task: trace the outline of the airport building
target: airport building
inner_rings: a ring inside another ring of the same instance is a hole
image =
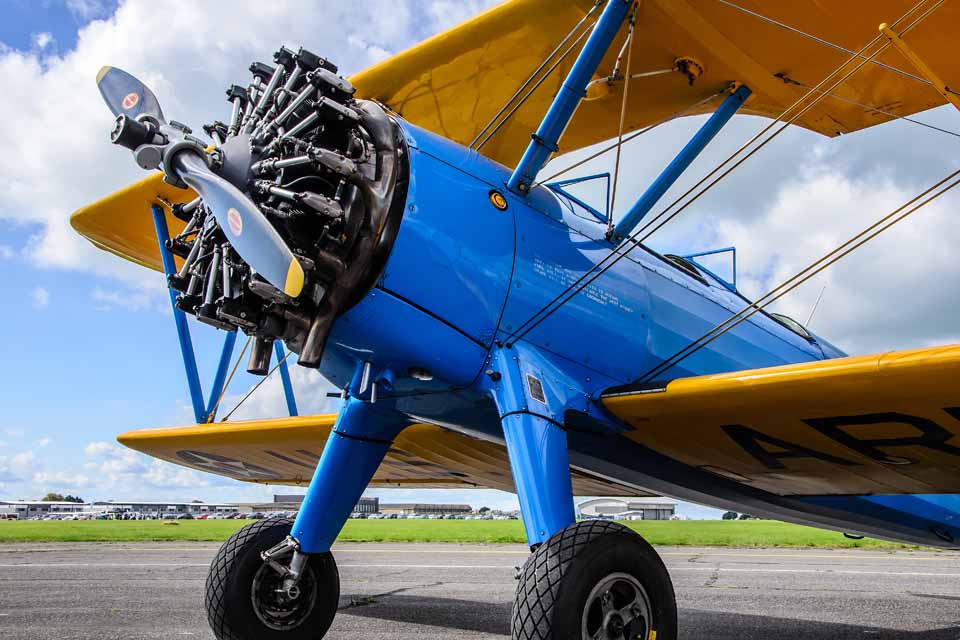
[[[202,515],[228,515],[238,512],[238,505],[225,503],[187,502],[144,501],[130,502],[98,501],[89,505],[88,511],[102,512],[119,514],[124,513],[135,513],[143,516],[158,517],[169,515],[189,514],[194,517]]]
[[[380,505],[380,513],[391,515],[446,515],[469,514],[473,512],[472,506],[464,504],[440,504],[418,503],[403,503],[387,504],[385,503]]]
[[[240,513],[248,513],[295,512],[299,510],[304,498],[304,494],[274,494],[273,502],[255,503],[246,503],[238,505]],[[354,512],[369,515],[379,512],[380,504],[378,498],[361,497],[354,509]]]
[[[669,499],[652,497],[642,498],[592,498],[579,503],[577,507],[577,515],[579,519],[600,518],[606,518],[622,520],[670,520],[675,516],[677,504]]]
[[[41,518],[54,515],[60,516],[80,513],[88,511],[88,505],[82,503],[68,502],[26,501],[8,501],[0,500],[0,516],[14,515],[19,519]]]

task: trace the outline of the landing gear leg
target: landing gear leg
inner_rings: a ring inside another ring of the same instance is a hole
[[[553,406],[535,354],[516,349],[495,353],[495,379],[489,386],[500,413],[511,466],[529,544],[534,552],[521,571],[511,618],[511,631],[513,640],[675,640],[677,636],[677,614],[675,597],[669,574],[655,550],[635,532],[620,524],[604,521],[575,522],[566,433],[554,416],[563,413]]]
[[[339,576],[330,548],[388,450],[393,438],[408,424],[402,416],[351,397],[344,404],[324,451],[296,520],[272,519],[256,522],[241,529],[222,546],[212,564],[207,582],[206,607],[210,624],[218,640],[317,640],[323,637],[333,621],[339,597]]]

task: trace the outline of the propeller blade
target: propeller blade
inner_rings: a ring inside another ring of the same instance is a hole
[[[104,100],[115,116],[124,115],[134,119],[143,114],[149,115],[155,118],[161,123],[166,123],[157,98],[149,88],[136,78],[123,70],[114,67],[103,66],[97,74],[97,85]]]
[[[197,154],[190,152],[181,152],[174,157],[175,170],[182,179],[199,194],[210,209],[233,247],[247,263],[269,283],[289,296],[296,297],[302,292],[305,276],[301,265],[276,231],[251,200],[229,182],[212,172]]]

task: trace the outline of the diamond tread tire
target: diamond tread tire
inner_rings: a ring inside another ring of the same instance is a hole
[[[318,640],[325,635],[335,616],[339,598],[339,577],[336,565],[331,554],[311,555],[306,565],[312,573],[316,586],[312,611],[294,628],[279,630],[267,626],[255,612],[252,594],[253,582],[263,563],[260,554],[285,539],[290,533],[293,521],[289,519],[272,518],[256,521],[241,528],[222,545],[212,563],[206,581],[205,605],[210,626],[218,640]]]
[[[538,548],[524,565],[519,579],[511,619],[512,640],[580,640],[584,607],[592,589],[607,576],[617,572],[631,574],[644,588],[651,603],[653,637],[657,640],[677,640],[677,613],[675,596],[669,575],[657,552],[639,535],[625,526],[610,521],[586,521],[575,524],[556,533]]]

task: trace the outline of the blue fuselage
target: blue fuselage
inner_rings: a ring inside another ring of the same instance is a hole
[[[518,340],[516,331],[581,276],[618,248],[604,238],[605,226],[585,209],[547,187],[538,187],[522,198],[504,187],[510,171],[471,150],[401,121],[409,150],[410,180],[402,221],[391,253],[377,284],[334,325],[321,365],[322,374],[339,387],[356,386],[366,362],[379,388],[378,407],[501,443],[504,430],[488,384],[497,362],[514,350],[516,360],[544,383],[547,401],[535,411],[558,424],[566,424],[571,466],[629,486],[723,508],[744,510],[774,518],[928,544],[945,544],[932,532],[938,522],[927,511],[947,508],[922,496],[858,497],[793,497],[776,495],[678,463],[621,436],[626,428],[598,402],[603,391],[637,381],[658,364],[744,308],[748,301],[705,272],[696,276],[640,245]],[[765,313],[757,313],[652,381],[660,383],[680,377],[773,366],[842,356],[843,352],[815,336],[803,336]],[[495,207],[490,196],[494,189],[506,198],[507,209]],[[571,414],[587,418],[586,430],[569,424]]]
[[[509,170],[466,148],[404,122],[403,126],[410,152],[410,186],[399,234],[378,285],[334,326],[321,371],[338,386],[348,385],[360,361],[370,361],[375,371],[389,371],[394,388],[383,396],[401,411],[417,418],[497,435],[500,425],[488,396],[479,390],[491,347],[512,337],[535,313],[616,248],[604,238],[605,227],[584,208],[543,186],[521,199],[505,189]],[[598,411],[594,401],[603,390],[635,381],[660,362],[745,307],[748,301],[708,275],[697,278],[645,247],[639,246],[524,336],[521,342],[535,348],[570,380],[572,400],[583,410]],[[767,315],[759,313],[667,372],[663,379],[807,361],[842,354],[829,345],[803,337]],[[489,197],[492,189],[506,195],[507,210],[497,209]],[[413,368],[429,371],[434,380],[416,380],[407,375]]]

